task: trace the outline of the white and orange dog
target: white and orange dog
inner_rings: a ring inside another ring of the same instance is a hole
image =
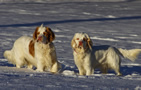
[[[78,68],[79,72],[79,75],[90,75],[94,73],[94,69],[99,68],[102,72],[103,73],[107,73],[108,70],[111,69],[115,71],[117,75],[123,75],[120,72],[120,68],[121,60],[120,56],[121,56],[128,59],[132,61],[136,61],[135,60],[140,52],[141,52],[141,49],[137,49],[125,50],[120,48],[116,48],[111,46],[106,45],[100,46],[93,46],[92,41],[88,35],[89,34],[83,33],[76,33],[73,38],[71,42],[71,44],[73,51],[74,59],[75,63]]]
[[[9,61],[16,65],[17,68],[21,68],[22,66],[27,65],[27,67],[31,69],[33,66],[37,67],[36,71],[42,72],[46,70],[56,73],[61,67],[60,63],[57,60],[55,47],[53,43],[51,42],[55,39],[55,35],[51,29],[47,27],[43,27],[43,25],[40,25],[42,26],[36,28],[35,32],[33,34],[33,38],[27,36],[23,36],[16,40],[14,44],[12,49],[10,50],[6,50],[4,53],[4,57],[8,59],[8,61]]]

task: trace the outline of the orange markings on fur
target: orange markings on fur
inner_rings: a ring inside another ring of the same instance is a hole
[[[32,39],[29,44],[29,53],[34,57],[35,56],[34,47],[34,41]]]
[[[48,41],[51,42],[55,39],[55,34],[54,33],[50,28],[46,27],[46,32],[47,32],[46,36]]]
[[[39,28],[38,26],[35,30],[35,32],[33,34],[33,39],[36,40],[37,38],[38,33],[39,34],[38,30]]]

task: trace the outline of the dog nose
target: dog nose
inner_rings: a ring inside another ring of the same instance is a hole
[[[38,41],[41,41],[42,40],[42,36],[39,36],[38,39]]]
[[[79,41],[79,46],[82,46],[83,42],[81,41]]]

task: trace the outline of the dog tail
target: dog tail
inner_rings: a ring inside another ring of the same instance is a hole
[[[140,53],[141,53],[141,49],[133,49],[129,50],[118,48],[120,49],[118,49],[120,53],[123,57],[128,59],[132,61],[135,61]]]
[[[14,64],[15,64],[15,59],[14,61],[13,52],[12,54],[11,50],[7,50],[4,52],[4,56],[7,60],[8,58],[8,61]]]

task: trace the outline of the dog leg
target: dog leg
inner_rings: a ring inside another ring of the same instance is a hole
[[[84,68],[81,67],[81,69],[79,66],[78,70],[79,68],[79,75],[86,75],[86,70],[85,72]]]
[[[107,68],[102,68],[104,69],[101,69],[102,74],[107,74],[108,71]]]
[[[114,71],[115,71],[117,76],[121,76],[122,74],[121,75],[119,67],[115,68],[114,67]]]
[[[93,74],[94,72],[94,71],[90,65],[85,65],[85,68],[84,66],[86,73],[87,77],[88,76]]]
[[[38,67],[36,70],[38,72],[43,72],[44,70],[43,69]]]
[[[119,70],[117,70],[115,71],[117,76],[122,76],[122,75]]]
[[[102,73],[103,74],[107,74],[108,70],[108,64],[102,64],[100,68],[100,70]]]
[[[22,57],[18,57],[14,60],[16,60],[16,67],[19,68],[20,68],[25,65],[24,59]]]
[[[28,69],[32,69],[33,67],[33,65],[32,64],[28,64],[27,67]]]
[[[28,69],[32,69],[33,67],[33,65],[26,59],[25,58],[25,62],[26,64]]]
[[[21,66],[17,64],[16,65],[17,68],[21,68]]]
[[[57,63],[54,63],[50,71],[54,73],[56,73],[60,70],[58,69],[61,69],[61,66],[59,62],[55,62]]]
[[[38,62],[37,63],[37,67],[36,71],[39,72],[43,72],[44,70],[44,66],[42,62],[40,61]]]
[[[88,76],[93,74],[94,70],[90,69],[86,71],[86,75]]]

